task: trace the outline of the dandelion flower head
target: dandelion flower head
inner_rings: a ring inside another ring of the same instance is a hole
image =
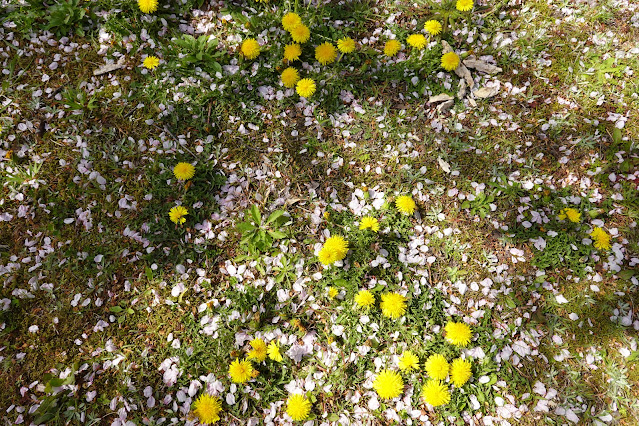
[[[244,40],[241,46],[241,52],[247,59],[252,60],[258,57],[260,53],[260,46],[256,39],[249,38]]]
[[[316,89],[316,85],[313,79],[307,78],[299,80],[296,86],[296,91],[299,96],[306,98],[311,97],[315,93]]]
[[[418,368],[419,360],[417,356],[410,351],[404,351],[400,357],[398,363],[400,370],[405,371],[409,371]]]
[[[360,222],[359,229],[362,230],[369,229],[375,232],[379,232],[379,223],[377,219],[373,217],[367,216],[362,218]]]
[[[456,5],[456,9],[463,12],[469,11],[473,8],[474,4],[474,0],[457,0]]]
[[[331,287],[328,288],[328,295],[330,299],[334,299],[339,293],[339,292],[336,288],[331,286]]]
[[[446,333],[446,340],[450,343],[457,346],[467,346],[470,341],[472,334],[469,326],[464,323],[448,322],[444,328]]]
[[[337,51],[335,47],[334,47],[332,43],[325,42],[316,47],[315,52],[315,57],[322,65],[326,65],[334,62],[337,56]]]
[[[253,367],[250,361],[246,360],[241,360],[237,359],[231,363],[229,367],[229,374],[233,383],[244,383],[251,379],[253,374]]]
[[[298,71],[292,67],[288,67],[282,72],[281,77],[282,84],[286,87],[289,88],[295,87],[296,83],[298,82],[300,77]]]
[[[220,398],[204,393],[195,401],[191,407],[193,411],[201,423],[206,424],[212,424],[220,420],[219,414],[221,410]]]
[[[429,34],[433,35],[437,35],[441,33],[442,29],[442,25],[439,21],[435,20],[429,20],[424,23],[424,28]]]
[[[297,43],[305,43],[309,40],[310,36],[310,30],[305,24],[301,24],[290,30],[291,38]]]
[[[297,14],[292,12],[288,12],[290,13],[285,14],[282,19],[282,25],[285,30],[289,32],[290,32],[295,28],[303,24],[300,16]]]
[[[302,53],[300,44],[293,43],[285,46],[284,51],[284,57],[287,61],[291,62],[299,59]]]
[[[155,56],[148,56],[144,59],[143,64],[143,66],[148,69],[152,70],[159,66],[159,60],[160,59]]]
[[[138,0],[138,4],[140,11],[146,14],[152,13],[156,11],[158,8],[158,0]]]
[[[401,213],[409,215],[413,214],[416,208],[416,204],[411,196],[398,196],[395,202],[396,207]]]
[[[398,293],[386,293],[381,296],[381,300],[380,307],[382,310],[382,314],[387,317],[392,319],[396,319],[400,317],[405,314],[406,308],[406,297]]]
[[[393,39],[386,41],[384,48],[384,54],[390,57],[394,56],[395,55],[400,51],[402,47],[401,43],[397,40]]]
[[[397,372],[389,370],[382,370],[376,377],[373,383],[373,387],[381,398],[386,399],[391,399],[397,397],[402,393],[404,386],[402,378]]]
[[[293,394],[288,398],[286,410],[287,414],[295,421],[305,420],[308,416],[310,412],[311,408],[311,404],[309,400],[304,396],[299,394]]]
[[[577,210],[573,208],[563,208],[558,216],[559,220],[565,220],[566,218],[571,222],[576,223],[580,222],[581,213]]]
[[[446,359],[443,355],[439,354],[432,354],[427,360],[425,364],[425,368],[427,373],[431,378],[439,380],[444,380],[448,375],[449,365]]]
[[[422,397],[425,401],[427,403],[435,407],[447,404],[450,400],[450,393],[447,387],[438,380],[430,379],[425,385],[422,391]]]
[[[188,214],[188,210],[185,207],[181,206],[176,206],[172,208],[171,208],[169,212],[169,217],[172,222],[176,224],[182,224],[186,222],[186,220],[185,216],[189,215]]]
[[[367,308],[373,305],[375,301],[374,295],[368,290],[362,290],[357,293],[357,294],[354,299],[355,303],[359,306],[365,308]]]
[[[278,362],[282,362],[283,358],[280,352],[280,348],[279,343],[277,340],[272,340],[268,345],[267,349],[268,357],[272,360]]]
[[[327,239],[322,248],[318,256],[321,263],[325,265],[329,265],[337,261],[341,260],[345,258],[348,251],[348,242],[341,236],[332,236]],[[299,82],[298,87],[299,89]]]
[[[449,52],[445,54],[444,54],[441,59],[441,65],[445,70],[449,71],[453,71],[459,66],[460,60],[459,56],[455,53],[453,52]]]
[[[457,358],[451,363],[450,370],[450,374],[452,383],[457,387],[461,387],[470,379],[472,375],[471,368],[471,363],[467,360]]]
[[[189,163],[185,162],[179,162],[173,169],[174,176],[179,180],[188,180],[193,177],[195,173],[195,169],[193,165]]]
[[[427,43],[426,37],[422,34],[411,34],[406,40],[408,44],[412,47],[420,50],[425,48],[425,47]]]
[[[260,338],[254,338],[250,343],[252,349],[248,354],[248,359],[254,360],[258,362],[261,362],[265,360],[267,356],[267,346],[265,342]]]
[[[353,39],[349,37],[344,37],[346,38],[339,39],[337,43],[337,47],[339,51],[345,54],[346,54],[350,53],[354,51],[356,47],[355,41]]]
[[[593,231],[589,235],[593,238],[594,242],[594,247],[600,250],[609,250],[611,247],[610,242],[611,238],[609,234],[605,232],[602,228],[598,227],[594,227]]]

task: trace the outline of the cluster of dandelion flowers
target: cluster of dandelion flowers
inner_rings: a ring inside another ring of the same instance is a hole
[[[448,322],[444,328],[446,335],[445,337],[448,342],[454,345],[463,347],[468,345],[472,336],[472,333],[470,327],[464,323]]]
[[[185,162],[180,162],[174,167],[173,172],[174,176],[179,180],[189,180],[194,176],[195,172],[195,168],[192,164]]]
[[[219,414],[221,410],[221,403],[219,398],[205,393],[201,395],[191,406],[192,410],[202,424],[212,424],[220,420]]]
[[[301,24],[291,30],[290,33],[293,40],[297,43],[301,43],[301,44],[305,43],[309,40],[310,36],[310,30],[305,24]]]
[[[315,59],[323,65],[331,64],[330,63],[334,62],[337,56],[337,51],[333,44],[328,42],[326,42],[321,44],[315,48]]]
[[[471,368],[471,363],[467,360],[457,358],[451,363],[450,368],[450,374],[452,383],[457,387],[461,387],[470,379],[472,375]]]
[[[300,44],[293,43],[285,46],[284,51],[284,57],[287,61],[292,62],[299,59],[301,55],[302,52]]]
[[[595,227],[589,235],[593,238],[594,242],[594,247],[600,250],[609,250],[611,247],[610,243],[611,239],[610,235],[603,230],[603,229],[599,227]]]
[[[267,353],[269,358],[270,359],[277,362],[282,362],[283,358],[280,352],[280,348],[279,343],[277,340],[272,340],[268,345],[267,349]]]
[[[442,25],[439,21],[435,20],[429,20],[424,23],[424,28],[429,34],[433,35],[437,35],[441,33],[442,31]]]
[[[571,222],[575,223],[579,223],[580,221],[581,213],[575,209],[573,208],[565,208],[561,210],[559,216],[558,214],[558,219],[563,220],[567,219]]]
[[[244,40],[241,46],[241,52],[247,59],[252,60],[258,57],[260,53],[260,46],[256,39],[249,38]]]
[[[357,293],[357,294],[354,299],[355,303],[360,307],[364,308],[368,308],[372,306],[374,304],[375,300],[374,295],[368,290],[362,290]]]
[[[474,1],[472,0],[457,0],[456,5],[456,9],[463,12],[470,11],[474,6]]]
[[[261,362],[265,360],[267,356],[267,346],[263,339],[255,338],[249,343],[252,349],[248,354],[248,359],[254,360],[258,362]]]
[[[298,71],[292,67],[288,67],[282,72],[281,77],[282,84],[287,88],[291,88],[295,87],[300,78]]]
[[[386,399],[392,399],[399,396],[403,392],[404,384],[402,378],[399,373],[389,370],[382,370],[376,377],[373,383],[373,387],[381,398]]]
[[[308,417],[311,409],[311,404],[309,400],[304,396],[300,394],[293,394],[288,398],[287,403],[286,411],[289,416],[295,421],[299,421],[304,420]]]
[[[398,363],[398,367],[403,371],[409,371],[415,369],[417,369],[419,364],[419,360],[417,356],[410,351],[404,351],[400,357]]]
[[[429,377],[439,380],[444,380],[448,375],[449,365],[446,359],[443,355],[439,354],[432,354],[427,360],[425,364],[425,369]]]
[[[349,250],[348,243],[342,236],[330,236],[326,241],[323,246],[318,255],[319,261],[325,265],[329,265],[337,261],[341,260],[345,258]]]
[[[352,38],[348,37],[344,37],[346,38],[339,39],[337,42],[337,47],[340,52],[346,54],[351,53],[355,50],[356,46],[355,42]]]
[[[387,56],[391,57],[395,55],[400,51],[402,47],[401,43],[397,40],[393,39],[386,41],[384,48],[384,54]]]
[[[406,40],[408,44],[412,47],[417,49],[420,50],[424,49],[426,47],[427,41],[426,37],[422,34],[411,34]]]
[[[460,62],[460,58],[456,53],[452,52],[448,52],[441,57],[441,66],[447,71],[453,71],[459,66]]]
[[[384,316],[393,319],[401,318],[400,317],[405,314],[406,308],[406,297],[398,293],[386,293],[381,296],[381,300],[380,307]]]
[[[379,223],[377,219],[373,217],[369,216],[367,216],[362,218],[360,222],[359,229],[362,230],[370,229],[374,232],[378,232],[379,230]]]
[[[408,215],[412,215],[416,208],[416,204],[411,196],[398,196],[395,201],[396,208],[402,213]]]
[[[158,7],[158,0],[138,0],[138,4],[140,11],[146,14],[149,14],[154,12],[157,11]]]
[[[229,375],[233,383],[244,383],[248,381],[252,378],[254,369],[250,361],[246,360],[241,360],[237,359],[231,363],[229,367]]]
[[[425,402],[435,407],[447,404],[450,400],[450,393],[448,389],[441,381],[434,379],[429,379],[422,390],[422,397]]]
[[[176,206],[172,208],[171,208],[169,212],[169,217],[172,222],[176,224],[182,224],[186,222],[186,218],[184,218],[188,215],[188,211],[185,207],[181,206]]]
[[[290,13],[285,14],[282,19],[282,25],[284,29],[285,30],[289,32],[290,32],[295,28],[303,24],[300,16],[297,14],[292,12],[288,12]]]
[[[159,66],[160,60],[155,56],[148,56],[144,59],[143,64],[143,66],[148,69],[152,70]]]

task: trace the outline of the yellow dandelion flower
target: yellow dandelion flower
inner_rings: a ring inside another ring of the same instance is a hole
[[[396,207],[402,214],[412,215],[416,209],[416,204],[411,196],[398,196],[395,202]]]
[[[170,220],[176,224],[182,224],[186,222],[186,220],[185,216],[189,215],[188,214],[188,210],[185,207],[181,206],[176,206],[172,208],[171,208],[169,212],[169,216]]]
[[[296,84],[300,79],[298,71],[292,67],[288,67],[282,72],[281,77],[282,84],[286,87],[289,88],[295,87]]]
[[[361,230],[370,229],[375,232],[379,232],[379,223],[377,219],[373,217],[369,216],[365,216],[367,217],[363,217],[360,223],[359,228]]]
[[[471,367],[471,363],[467,360],[457,358],[451,363],[450,370],[450,374],[452,383],[457,387],[462,387],[472,376]]]
[[[152,70],[159,66],[160,61],[158,60],[160,59],[155,56],[148,56],[144,59],[143,64],[143,66],[148,69]]]
[[[325,265],[329,265],[337,261],[344,259],[349,250],[348,243],[342,236],[332,236],[327,239],[319,253],[319,258],[321,262]]]
[[[442,29],[442,25],[439,21],[435,20],[429,20],[424,23],[424,28],[429,34],[433,35],[437,35],[441,33]]]
[[[449,368],[449,364],[444,356],[440,354],[432,354],[427,360],[425,364],[425,368],[427,373],[431,378],[439,380],[443,380],[447,377]]]
[[[354,51],[356,47],[356,43],[355,42],[352,38],[348,37],[344,37],[344,38],[338,40],[337,45],[337,47],[341,53],[347,54],[350,53]]]
[[[203,394],[192,404],[191,408],[201,424],[212,424],[220,420],[219,414],[221,410],[221,403],[219,398],[205,393]]]
[[[247,59],[252,60],[258,57],[260,53],[260,46],[256,39],[249,38],[244,40],[241,46],[241,52]]]
[[[267,356],[267,346],[265,342],[261,338],[257,338],[252,340],[249,344],[253,348],[248,354],[248,359],[258,361],[256,362],[261,362],[265,360]]]
[[[293,394],[288,398],[286,410],[287,414],[295,421],[305,420],[308,416],[310,412],[311,408],[311,404],[309,400],[303,395],[297,394]]]
[[[401,43],[397,40],[393,39],[386,41],[384,48],[384,54],[390,57],[394,56],[395,55],[400,51],[402,47]]]
[[[474,6],[474,1],[472,0],[457,0],[456,5],[456,9],[463,12],[470,11]]]
[[[282,19],[282,25],[285,30],[289,32],[300,25],[302,25],[302,21],[300,16],[297,14],[292,12],[288,12],[290,13],[285,14]]]
[[[298,81],[296,87],[296,91],[299,96],[306,98],[311,97],[315,93],[316,89],[316,85],[313,79],[305,78]]]
[[[460,59],[458,55],[456,53],[452,52],[447,52],[449,53],[444,54],[441,59],[441,65],[445,70],[450,71],[448,72],[453,71],[458,67],[460,63]]]
[[[405,314],[406,308],[406,298],[402,295],[398,293],[386,293],[381,296],[381,300],[380,307],[384,316],[392,319],[396,319],[400,317]]]
[[[332,43],[325,42],[321,44],[315,48],[315,59],[323,65],[331,64],[330,63],[334,62],[337,56],[337,51]]]
[[[589,235],[593,238],[594,242],[594,247],[600,250],[609,250],[611,247],[610,240],[611,242],[611,236],[607,233],[600,227],[594,227],[593,231]]]
[[[229,367],[229,375],[233,383],[244,383],[251,379],[253,375],[254,370],[252,365],[250,361],[246,360],[241,360],[237,359],[231,363]]]
[[[158,0],[138,0],[138,4],[140,11],[146,14],[152,13],[156,11],[158,8]]]
[[[574,223],[579,223],[581,214],[580,212],[573,208],[563,208],[558,216],[558,219],[563,220],[565,220],[567,217],[569,221],[570,221]]]
[[[278,362],[282,362],[283,358],[283,356],[281,355],[279,343],[277,340],[272,340],[269,344],[267,348],[268,357],[272,360]]]
[[[457,346],[467,346],[470,341],[472,334],[470,327],[464,323],[448,322],[444,328],[446,333],[446,340],[450,343]]]
[[[285,45],[284,52],[284,57],[287,61],[291,62],[299,59],[301,55],[302,52],[300,44],[293,43],[286,46]]]
[[[406,40],[409,45],[414,48],[421,50],[425,48],[427,43],[427,41],[426,37],[422,34],[412,34]]]
[[[419,360],[417,356],[410,351],[404,351],[400,357],[398,363],[400,370],[405,371],[409,371],[418,368]]]
[[[399,396],[403,391],[404,386],[402,378],[397,372],[389,370],[382,370],[376,377],[373,383],[373,386],[379,396],[384,399],[391,399]]]
[[[297,43],[305,43],[309,40],[310,36],[310,30],[305,24],[301,24],[290,30],[291,38]]]
[[[193,165],[189,163],[183,162],[179,162],[173,169],[174,176],[179,180],[188,180],[193,177],[195,173],[195,169]]]
[[[425,385],[422,391],[422,397],[425,401],[427,403],[435,407],[447,404],[450,400],[450,393],[447,387],[438,380],[430,379]]]
[[[368,290],[362,290],[357,293],[357,294],[354,299],[355,303],[360,307],[364,308],[368,308],[374,304],[375,300],[374,295]]]
[[[329,298],[333,299],[337,296],[339,292],[336,288],[331,286],[331,287],[328,288],[328,294]]]

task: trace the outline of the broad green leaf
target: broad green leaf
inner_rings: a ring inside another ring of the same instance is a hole
[[[269,224],[275,221],[276,220],[286,212],[282,210],[277,210],[270,215],[266,223]]]
[[[269,229],[268,234],[274,239],[281,239],[286,237],[286,234],[282,232],[278,231],[270,231]]]

